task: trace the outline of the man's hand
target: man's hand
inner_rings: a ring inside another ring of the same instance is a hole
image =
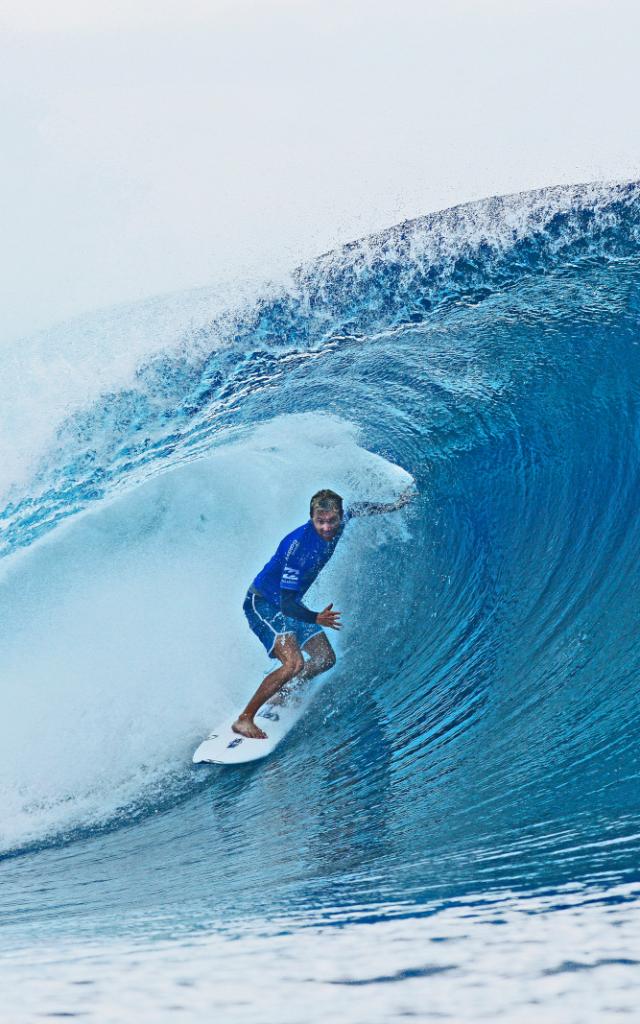
[[[331,603],[316,615],[316,621],[319,625],[337,630],[341,629],[340,617],[341,613],[338,611],[332,611],[333,603]]]

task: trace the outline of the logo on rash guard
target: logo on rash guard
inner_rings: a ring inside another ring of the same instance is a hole
[[[299,541],[295,540],[288,549],[282,574],[282,584],[289,584],[297,585],[300,580],[300,569],[287,564],[292,556],[295,555],[299,547]]]

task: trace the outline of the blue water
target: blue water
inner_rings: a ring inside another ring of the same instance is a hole
[[[2,727],[2,920],[5,936],[16,948],[67,941],[176,943],[277,920],[279,935],[328,923],[367,929],[500,902],[559,919],[568,906],[616,908],[618,927],[628,926],[640,891],[639,587],[640,289],[640,185],[557,188],[464,206],[409,222],[320,258],[283,284],[196,321],[187,295],[179,334],[147,344],[127,382],[92,381],[89,395],[55,406],[55,429],[30,454],[28,470],[10,483],[2,516],[1,649],[6,706]],[[336,559],[317,584],[317,600],[335,600],[345,619],[336,668],[303,721],[272,760],[232,771],[189,765],[195,744],[252,690],[267,666],[239,610],[244,589],[282,534],[305,519],[308,497],[318,486],[336,486],[349,500],[392,498],[413,478],[419,496],[405,513],[350,526]],[[139,315],[119,310],[100,318],[100,346],[109,350],[109,326]],[[395,973],[427,983],[428,969],[407,961]],[[394,972],[374,970],[380,984]]]

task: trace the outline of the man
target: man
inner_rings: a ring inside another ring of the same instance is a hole
[[[274,555],[255,578],[246,596],[243,608],[251,629],[263,644],[270,657],[278,659],[282,665],[267,675],[233,726],[234,731],[249,738],[264,739],[267,735],[254,723],[254,716],[263,704],[295,678],[297,686],[332,668],[337,658],[323,628],[339,630],[341,613],[334,610],[332,602],[319,612],[313,611],[301,603],[304,595],[333,554],[347,522],[354,517],[396,511],[411,501],[412,489],[408,489],[392,504],[359,503],[350,507],[345,516],[341,496],[330,490],[320,490],[311,499],[309,521],[286,536],[279,545]],[[309,655],[306,663],[302,651]]]

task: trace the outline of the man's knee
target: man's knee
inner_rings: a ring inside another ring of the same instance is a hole
[[[304,669],[304,658],[300,655],[292,656],[285,661],[285,668],[290,679],[296,676]]]

